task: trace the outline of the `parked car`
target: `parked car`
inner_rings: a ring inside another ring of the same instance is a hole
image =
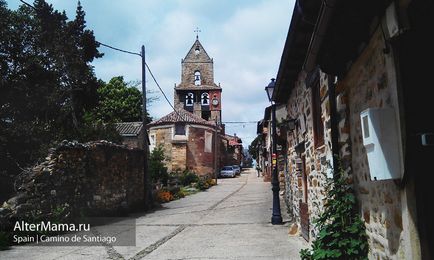
[[[230,177],[234,178],[236,175],[236,171],[233,166],[225,166],[221,169],[220,173],[220,177]]]
[[[237,175],[240,175],[241,171],[241,169],[239,165],[234,165],[232,166],[236,172]]]

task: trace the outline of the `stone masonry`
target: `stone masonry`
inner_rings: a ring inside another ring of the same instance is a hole
[[[83,214],[89,216],[112,216],[131,211],[144,209],[144,178],[143,165],[144,161],[143,150],[137,149],[131,149],[103,141],[94,142],[83,144],[65,141],[58,147],[51,150],[45,161],[37,165],[24,174],[22,183],[18,190],[17,195],[3,204],[0,213],[0,221],[4,226],[8,219],[24,218],[35,214],[39,217],[44,218],[60,208],[67,210],[72,216],[79,216]]]

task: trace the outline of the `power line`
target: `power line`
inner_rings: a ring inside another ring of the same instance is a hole
[[[149,65],[145,62],[145,65],[150,74],[154,81],[157,86],[164,97],[166,101],[170,106],[177,114],[181,119],[185,120],[179,113],[171,103],[163,90],[160,86],[158,82],[150,69]],[[142,57],[142,54],[129,51],[114,47],[107,44],[102,43],[98,41],[97,41],[99,44],[105,47],[118,51],[129,54],[136,55]]]
[[[137,53],[133,52],[120,49],[106,44],[102,43],[98,41],[95,41],[99,44],[105,47],[118,51],[130,54],[135,55],[142,57],[143,56],[139,53]]]
[[[221,123],[228,124],[253,124],[253,123],[255,124],[259,121],[225,121],[227,122],[223,122]]]
[[[26,5],[30,7],[35,10],[37,9],[32,5],[22,0],[19,1]]]
[[[149,72],[155,83],[162,93],[164,97],[168,103],[172,108],[178,115],[181,118],[185,120],[178,112],[171,103],[162,89],[154,76],[147,63],[145,63],[146,66]]]

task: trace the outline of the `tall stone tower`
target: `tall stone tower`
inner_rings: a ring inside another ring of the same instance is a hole
[[[214,83],[213,59],[211,59],[196,36],[196,40],[184,59],[181,62],[182,69],[181,80],[181,84],[175,85],[174,102],[176,109],[182,108],[208,121],[215,121],[219,124],[221,124],[221,94],[222,90],[220,86]]]

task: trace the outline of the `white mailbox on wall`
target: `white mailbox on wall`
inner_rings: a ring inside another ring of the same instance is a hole
[[[395,118],[395,111],[391,108],[370,108],[360,113],[363,139],[363,143],[366,149],[367,154],[371,180],[380,180],[397,179],[401,178],[401,163],[399,145],[400,142],[398,134],[398,130]]]

